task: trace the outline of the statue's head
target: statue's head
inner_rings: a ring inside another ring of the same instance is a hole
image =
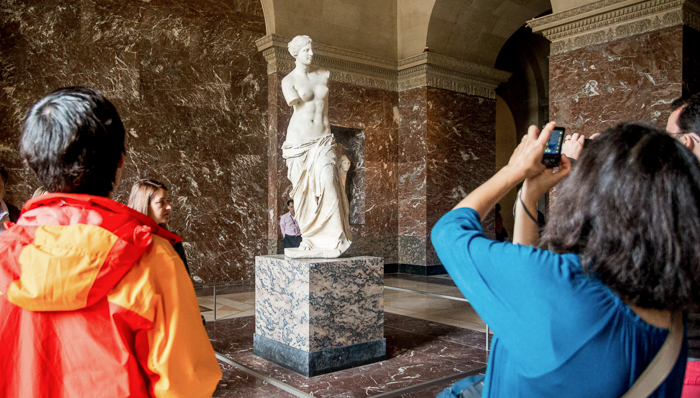
[[[310,63],[313,53],[311,46],[312,40],[309,36],[303,35],[298,35],[291,40],[288,44],[288,49],[291,55],[296,59],[300,61],[305,64]],[[303,59],[298,58],[301,53]]]

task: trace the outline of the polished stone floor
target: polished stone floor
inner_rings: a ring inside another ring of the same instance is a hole
[[[432,397],[459,379],[475,372],[483,371],[487,361],[485,325],[446,275],[428,277],[400,274],[387,274],[385,278],[385,337],[387,341],[387,359],[381,362],[310,378],[304,377],[253,355],[254,311],[255,304],[254,283],[248,282],[216,287],[216,306],[214,300],[214,287],[198,288],[197,292],[201,310],[208,322],[206,327],[214,348],[219,357],[224,375],[214,395],[218,397],[406,397],[418,398]]]

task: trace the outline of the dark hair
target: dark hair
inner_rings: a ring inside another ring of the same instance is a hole
[[[688,309],[698,302],[700,288],[700,164],[692,152],[665,132],[639,124],[626,123],[605,131],[583,151],[571,175],[559,186],[542,242],[556,253],[579,253],[584,272],[597,276],[627,302],[640,307],[671,310]]]
[[[0,164],[0,176],[2,179],[4,184],[7,184],[9,176],[9,175],[6,169],[3,165]]]
[[[289,199],[287,202],[287,206],[289,206],[289,204],[294,202],[294,200],[293,199]]]
[[[683,101],[683,103],[678,107],[684,107],[679,114],[677,121],[677,125],[682,133],[689,133],[694,132],[700,135],[700,93],[691,96]]]
[[[56,90],[36,103],[27,114],[20,143],[20,152],[41,183],[51,192],[83,193],[101,196],[107,196],[112,190],[120,157],[125,151],[125,134],[122,122],[115,108],[98,90],[82,87],[70,87]]]

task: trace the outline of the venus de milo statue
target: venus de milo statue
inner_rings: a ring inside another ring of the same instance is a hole
[[[296,258],[332,258],[340,256],[351,244],[352,237],[349,225],[349,207],[345,189],[345,180],[350,164],[349,158],[343,156],[331,133],[328,112],[328,83],[330,72],[310,65],[313,57],[312,40],[307,36],[301,35],[295,37],[288,45],[289,51],[296,60],[295,69],[282,79],[282,89],[286,102],[294,108],[282,149],[288,170],[288,177],[293,186],[290,196],[294,201],[297,221],[301,230],[302,242],[299,248],[285,249],[285,256]]]

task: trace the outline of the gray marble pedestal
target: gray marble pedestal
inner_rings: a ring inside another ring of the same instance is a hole
[[[254,353],[258,356],[308,377],[345,369],[384,360],[386,353],[384,334],[383,290],[383,259],[379,257],[364,257],[325,259],[293,259],[280,255],[256,256],[256,325],[254,339]]]

